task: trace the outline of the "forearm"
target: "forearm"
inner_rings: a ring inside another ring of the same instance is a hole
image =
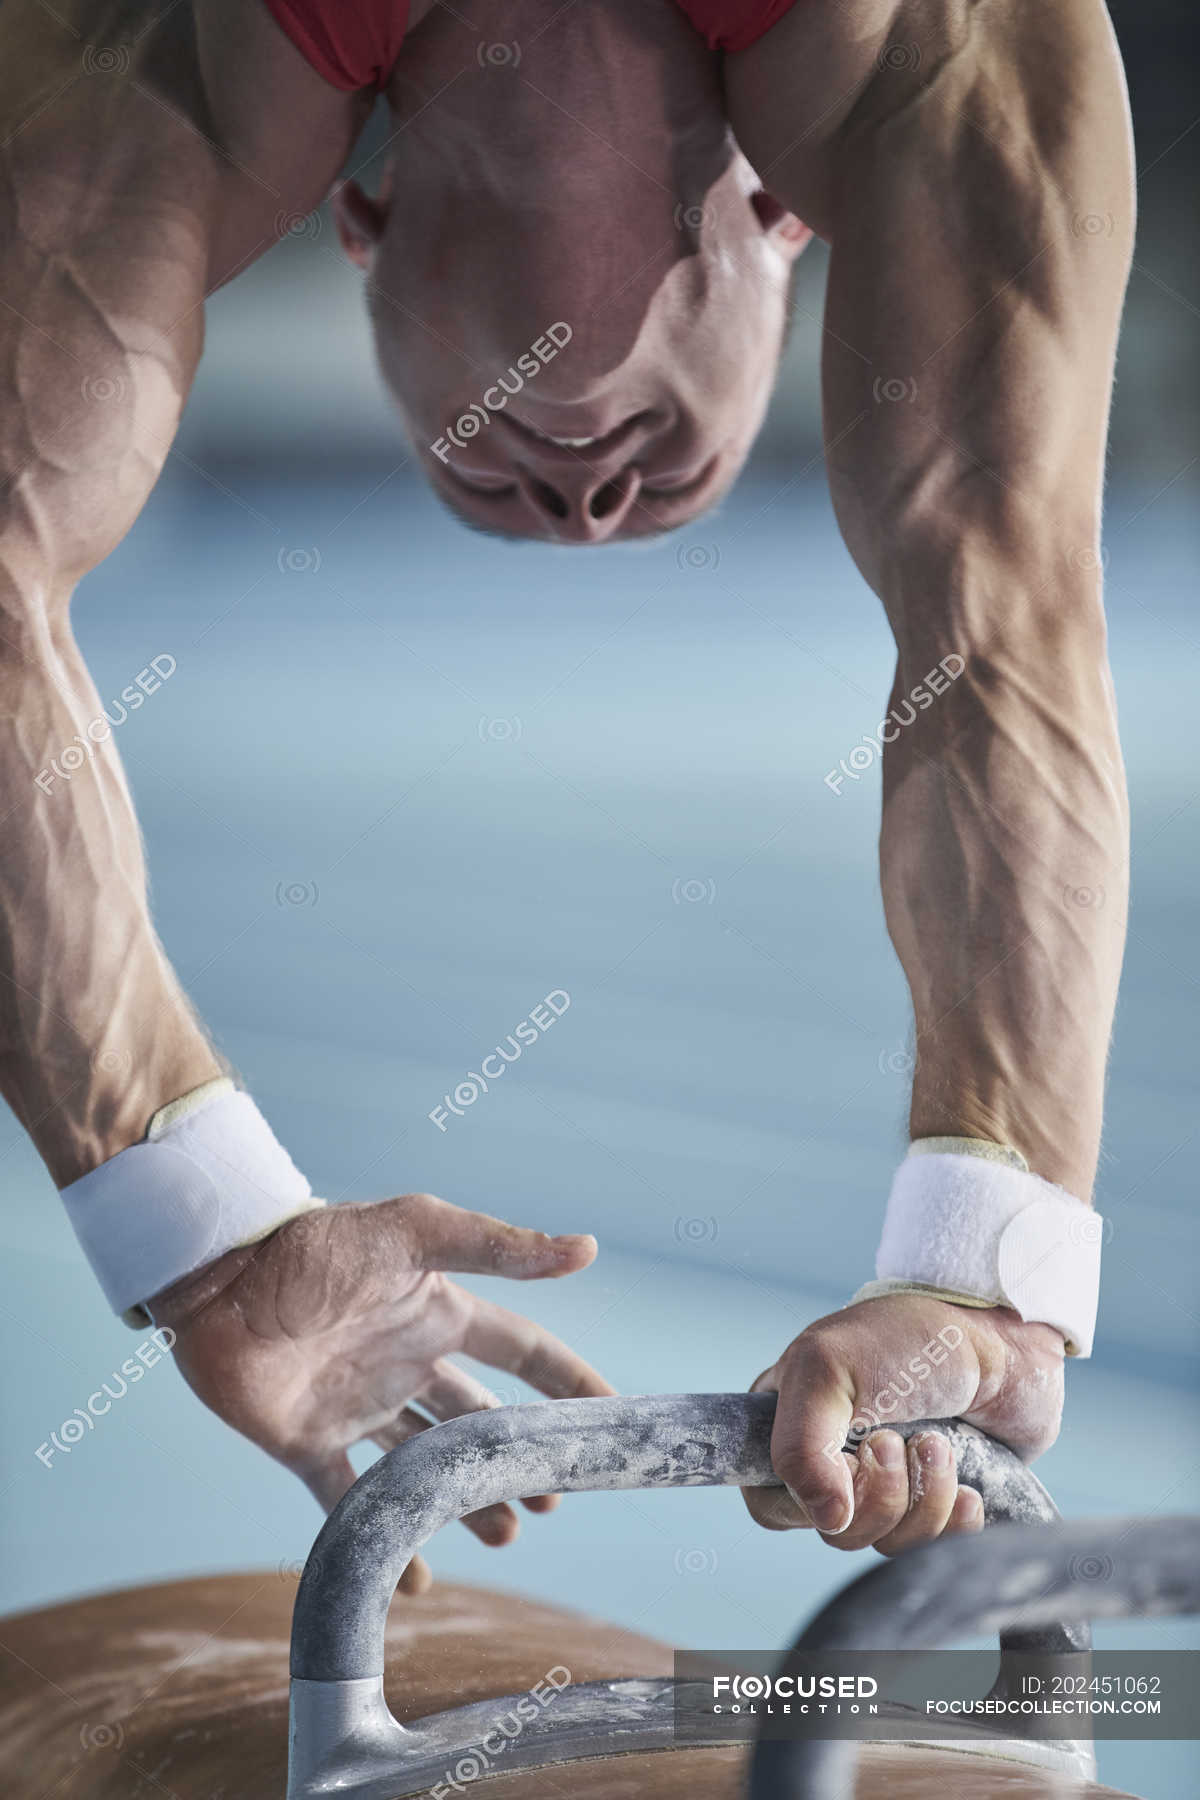
[[[1014,1144],[1037,1173],[1089,1199],[1099,1150],[1105,1065],[1124,941],[1128,858],[1126,799],[1096,575],[1068,567],[1050,544],[1045,567],[1027,547],[1018,556],[967,548],[949,569],[937,558],[890,577],[889,611],[912,622],[899,630],[898,669],[886,735],[881,871],[886,920],[910,986],[915,1018],[915,1062],[911,1117],[912,1137],[973,1136]],[[980,591],[938,611],[939,624],[895,590],[920,583]],[[923,678],[944,662],[931,703]],[[908,698],[919,687],[923,709]]]
[[[0,787],[9,799],[0,862],[0,1090],[34,1141],[57,1185],[63,1186],[141,1138],[156,1108],[220,1072],[220,1066],[162,951],[151,923],[139,831],[114,742],[98,724],[105,712],[69,629],[65,606],[35,595],[35,583],[14,576],[4,574],[4,627],[0,650]]]
[[[899,651],[897,705],[946,656],[956,676],[886,749],[882,873],[887,920],[912,990],[917,1048],[912,1115],[913,1135],[969,1135],[1010,1140],[1038,1173],[1088,1198],[1099,1148],[1103,1078],[1125,928],[1127,819],[1100,595],[1100,495],[1112,369],[1134,222],[1124,91],[1106,16],[1096,0],[1031,9],[1000,0],[977,12],[913,1],[899,17],[923,52],[908,68],[884,66],[836,146],[824,391],[831,486],[846,540],[885,607]]]

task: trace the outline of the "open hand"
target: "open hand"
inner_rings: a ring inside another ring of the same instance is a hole
[[[189,1385],[218,1416],[300,1476],[328,1512],[356,1478],[346,1450],[366,1438],[387,1450],[435,1422],[498,1404],[495,1395],[447,1358],[460,1351],[558,1398],[609,1394],[614,1390],[590,1366],[548,1331],[447,1279],[447,1270],[528,1280],[568,1275],[589,1265],[597,1253],[593,1237],[548,1236],[453,1206],[428,1194],[411,1194],[373,1204],[341,1204],[299,1215],[261,1243],[233,1251],[153,1299],[154,1320],[176,1332],[175,1359]],[[512,1508],[502,1503],[482,1509],[463,1520],[486,1544],[510,1542],[519,1528]],[[422,1592],[431,1579],[422,1558],[414,1558],[400,1584],[408,1592]],[[545,1496],[523,1502],[531,1511],[548,1511],[557,1497]]]
[[[978,1530],[983,1526],[983,1505],[975,1490],[959,1485],[949,1443],[940,1433],[921,1433],[907,1445],[896,1431],[878,1430],[861,1442],[856,1456],[843,1453],[844,1442],[858,1442],[875,1425],[927,1418],[962,1417],[1031,1460],[1055,1441],[1063,1404],[1063,1338],[1052,1326],[1025,1323],[1009,1308],[974,1309],[911,1293],[896,1293],[865,1300],[815,1322],[794,1340],[776,1364],[753,1383],[755,1391],[777,1391],[779,1398],[772,1439],[772,1462],[785,1488],[743,1490],[753,1518],[769,1529],[815,1527],[830,1544],[852,1551],[870,1545],[888,1556],[948,1532]]]

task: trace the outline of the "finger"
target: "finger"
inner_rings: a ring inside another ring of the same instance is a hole
[[[875,1543],[898,1528],[907,1515],[910,1500],[908,1466],[904,1441],[897,1432],[885,1430],[872,1433],[859,1447],[853,1479],[853,1517],[846,1529],[837,1535],[822,1534],[829,1543],[848,1550],[860,1549]]]
[[[495,1503],[462,1516],[461,1522],[489,1547],[502,1547],[512,1541],[519,1533],[519,1522],[513,1509],[505,1503]],[[372,1441],[385,1451],[393,1449],[421,1432],[430,1429],[430,1421],[411,1408],[405,1408],[395,1418],[372,1435]]]
[[[984,1530],[985,1516],[983,1500],[977,1491],[964,1485],[959,1485],[953,1509],[945,1528],[945,1534],[978,1532]]]
[[[876,1539],[876,1549],[889,1556],[941,1536],[955,1507],[958,1489],[957,1473],[952,1447],[941,1433],[929,1431],[918,1434],[907,1445],[907,1474],[909,1502],[905,1515],[891,1532]]]
[[[784,1361],[755,1384],[755,1391],[767,1391],[777,1384],[780,1397],[771,1442],[772,1465],[805,1517],[823,1533],[835,1534],[845,1529],[853,1516],[854,1496],[850,1466],[841,1450],[854,1416],[854,1395],[849,1375],[841,1361],[816,1338],[801,1338],[793,1345]]]
[[[392,1420],[383,1425],[372,1434],[371,1441],[385,1451],[390,1451],[420,1432],[429,1428],[429,1420],[411,1408],[406,1407]]]
[[[342,1497],[358,1478],[345,1451],[332,1454],[325,1462],[304,1468],[296,1467],[295,1472],[300,1475],[326,1513],[331,1513]]]
[[[741,1489],[742,1497],[752,1518],[761,1526],[768,1530],[783,1531],[812,1527],[806,1512],[796,1504],[784,1486]]]
[[[397,1591],[405,1594],[411,1598],[426,1593],[432,1585],[433,1579],[430,1567],[420,1555],[414,1555],[403,1572],[397,1585]]]
[[[508,1224],[485,1214],[469,1211],[427,1194],[411,1194],[382,1203],[380,1209],[395,1226],[411,1265],[421,1269],[498,1275],[520,1280],[557,1277],[581,1270],[593,1261],[598,1249],[594,1236],[570,1234],[555,1236]]]
[[[811,1522],[803,1509],[798,1506],[785,1486],[745,1488],[741,1490],[743,1500],[752,1518],[765,1529],[779,1531],[810,1527]],[[774,1365],[755,1379],[750,1392],[778,1394],[780,1371],[778,1365]]]
[[[491,1390],[464,1370],[445,1359],[438,1359],[432,1366],[432,1374],[416,1397],[419,1404],[436,1419],[440,1421],[471,1412],[497,1408],[501,1402]]]
[[[520,1533],[519,1517],[508,1503],[498,1502],[463,1515],[460,1522],[490,1548],[502,1548],[514,1541]]]
[[[612,1395],[616,1390],[593,1368],[560,1340],[533,1322],[491,1302],[474,1297],[474,1304],[461,1345],[464,1353],[515,1376],[552,1398],[569,1398]]]

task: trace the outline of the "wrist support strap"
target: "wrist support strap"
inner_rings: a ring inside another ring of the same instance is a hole
[[[956,1303],[984,1307],[1006,1304],[1026,1321],[1048,1323],[1064,1334],[1067,1354],[1086,1357],[1091,1354],[1097,1309],[1103,1220],[1088,1205],[1029,1171],[1019,1153],[1002,1146],[961,1139],[928,1139],[915,1142],[894,1177],[876,1263],[877,1280],[855,1294],[855,1299],[910,1289],[934,1293]]]
[[[80,1243],[112,1307],[123,1315],[136,1308],[133,1323],[143,1318],[140,1303],[233,1248],[259,1241],[292,1216],[321,1206],[250,1097],[220,1077],[161,1109],[151,1122],[146,1139],[127,1148],[62,1190],[63,1202]]]

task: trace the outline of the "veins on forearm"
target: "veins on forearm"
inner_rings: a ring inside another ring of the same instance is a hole
[[[1012,671],[994,654],[967,655],[964,675],[913,731],[901,734],[885,756],[885,807],[880,851],[887,923],[912,991],[917,1033],[913,1126],[918,1135],[953,1132],[1010,1139],[1044,1175],[1087,1195],[1097,1155],[1104,1067],[1123,943],[1127,867],[1125,802],[1105,669],[1093,638],[1072,646],[1026,643],[1014,653]]]
[[[155,1108],[218,1071],[215,1060],[161,951],[149,917],[140,835],[114,745],[99,743],[94,756],[48,793],[36,781],[37,772],[100,712],[99,699],[64,621],[35,618],[24,633],[23,654],[9,639],[0,644],[0,779],[10,802],[0,859],[0,1087],[61,1185],[141,1137]]]

